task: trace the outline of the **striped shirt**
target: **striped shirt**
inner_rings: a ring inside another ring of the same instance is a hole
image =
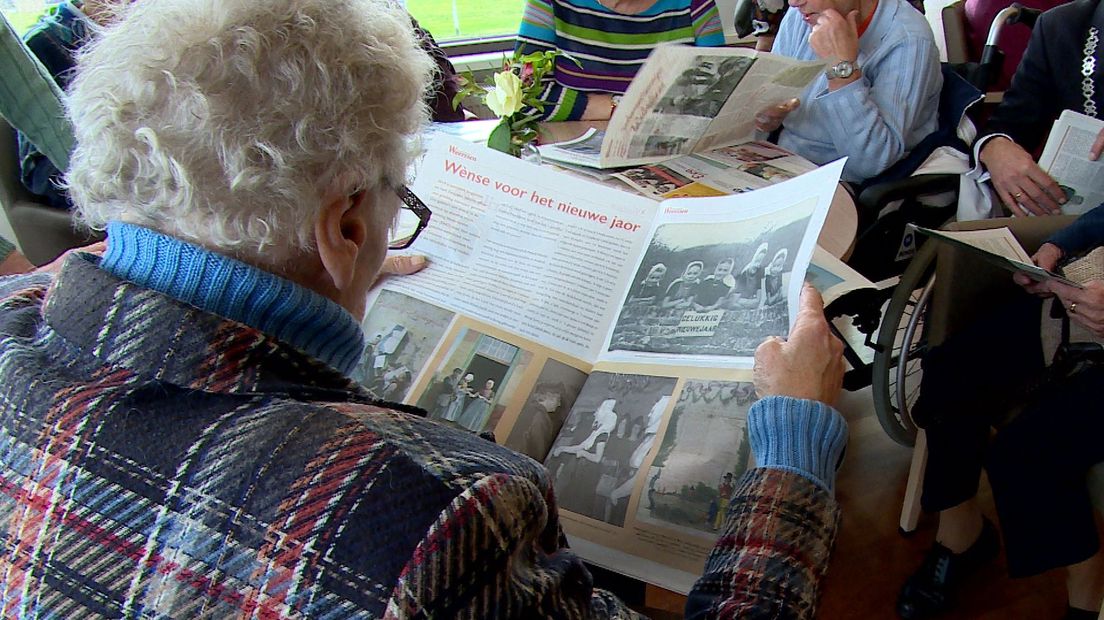
[[[527,0],[516,47],[524,53],[556,49],[571,57],[557,57],[553,76],[540,98],[547,103],[541,116],[548,120],[568,120],[580,118],[587,105],[587,92],[624,93],[653,48],[662,43],[678,43],[702,46],[719,46],[725,43],[718,12],[713,0],[658,0],[653,6],[638,14],[626,15],[612,11],[595,0]]]

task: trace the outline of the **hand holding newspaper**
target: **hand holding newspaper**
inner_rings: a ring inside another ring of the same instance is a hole
[[[411,249],[431,258],[425,271],[385,282],[370,300],[363,328],[370,345],[353,377],[381,397],[417,405],[441,423],[479,432],[492,431],[498,441],[543,463],[554,486],[564,529],[574,550],[588,561],[685,594],[701,572],[737,479],[749,465],[746,413],[756,398],[751,373],[754,349],[768,336],[789,334],[807,266],[836,187],[842,161],[754,192],[731,196],[655,201],[443,136],[434,140],[411,186],[433,209],[433,223]]]

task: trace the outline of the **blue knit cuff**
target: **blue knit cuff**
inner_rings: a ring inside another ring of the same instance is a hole
[[[787,470],[806,477],[828,491],[833,493],[837,464],[848,440],[848,427],[842,416],[830,406],[816,401],[777,396],[763,398],[753,405],[748,414],[749,437],[758,467]]]

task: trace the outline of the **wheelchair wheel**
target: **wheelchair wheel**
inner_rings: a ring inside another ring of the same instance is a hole
[[[934,269],[935,247],[929,243],[920,249],[902,276],[886,308],[879,331],[873,366],[872,390],[876,414],[882,427],[893,440],[908,447],[914,444],[917,430],[909,411],[919,394],[922,357],[927,347],[926,313],[935,282]]]

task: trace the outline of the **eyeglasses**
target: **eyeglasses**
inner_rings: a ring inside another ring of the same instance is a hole
[[[429,223],[431,216],[431,211],[425,203],[420,199],[405,185],[400,185],[395,188],[396,193],[402,201],[403,205],[398,222],[393,232],[394,238],[388,243],[388,250],[399,250],[409,248]],[[412,212],[417,219],[415,223],[411,217],[407,216],[407,211]]]

